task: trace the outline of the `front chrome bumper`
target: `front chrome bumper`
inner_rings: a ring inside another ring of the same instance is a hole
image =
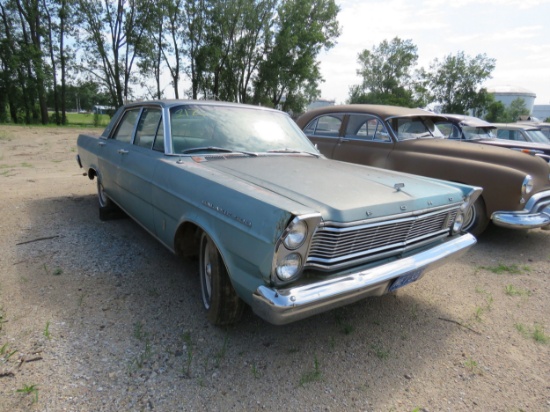
[[[550,191],[545,191],[533,195],[526,204],[524,209],[520,211],[497,211],[492,214],[491,218],[494,224],[502,227],[514,229],[530,229],[537,228],[550,229]]]
[[[340,277],[307,285],[280,289],[275,289],[264,286],[260,286],[253,295],[252,308],[256,314],[271,323],[278,325],[289,323],[338,307],[346,305],[370,296],[379,296],[387,293],[395,280],[403,275],[413,275],[414,282],[419,279],[427,272],[463,255],[477,240],[469,233],[453,238],[428,250],[395,261]]]

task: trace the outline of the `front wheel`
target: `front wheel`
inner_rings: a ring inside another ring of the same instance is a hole
[[[224,263],[218,250],[210,237],[205,233],[201,234],[200,247],[199,270],[201,288],[201,294],[204,307],[207,313],[207,317],[210,322],[215,325],[225,325],[237,322],[241,317],[244,307],[244,303],[237,295],[232,285]]]
[[[103,185],[99,177],[96,178],[97,182],[97,187],[98,199],[100,208],[104,208],[108,207],[112,205],[112,203],[110,199],[105,192]]]
[[[464,221],[463,230],[470,233],[476,237],[480,235],[484,232],[487,227],[489,223],[489,218],[487,217],[485,205],[481,195],[469,208],[466,212],[464,217]]]

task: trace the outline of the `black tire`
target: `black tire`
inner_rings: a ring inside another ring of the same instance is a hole
[[[237,295],[232,285],[224,263],[218,250],[211,238],[206,233],[202,233],[200,241],[199,270],[202,302],[207,313],[207,317],[210,322],[215,325],[225,325],[236,323],[241,317],[244,307],[244,303]]]
[[[489,218],[487,217],[486,208],[483,200],[481,195],[468,210],[465,215],[464,219],[464,223],[463,230],[470,233],[475,236],[480,236],[484,232],[487,227],[489,223]]]
[[[112,206],[112,202],[105,192],[100,178],[96,176],[97,184],[97,189],[99,205],[100,208],[106,208]]]

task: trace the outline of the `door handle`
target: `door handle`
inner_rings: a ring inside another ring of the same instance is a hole
[[[97,145],[101,146],[105,146],[107,144],[105,142],[101,141],[97,143],[99,144]]]
[[[128,150],[123,149],[119,149],[118,152],[120,154],[125,155],[123,154],[127,154],[129,153]]]

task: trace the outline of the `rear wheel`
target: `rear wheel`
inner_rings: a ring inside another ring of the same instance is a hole
[[[489,218],[487,217],[485,205],[481,195],[470,207],[466,212],[464,217],[464,221],[463,230],[468,232],[477,237],[483,233],[487,227],[489,223]]]
[[[207,313],[207,318],[212,324],[219,325],[225,325],[237,322],[240,318],[242,314],[244,306],[244,302],[238,297],[232,285],[224,263],[218,250],[211,238],[205,233],[201,234],[200,247],[199,270],[200,277],[202,301]]]

